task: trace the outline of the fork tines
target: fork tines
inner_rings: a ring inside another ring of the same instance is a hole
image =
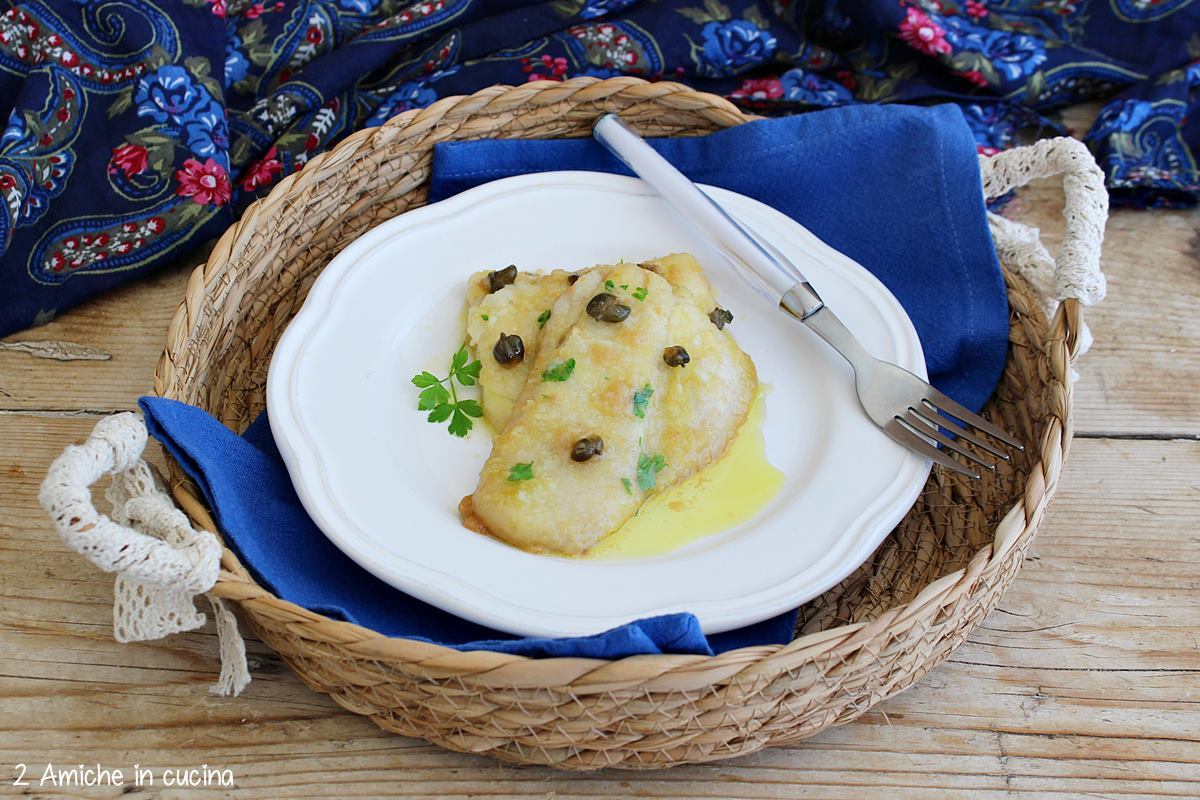
[[[910,407],[902,414],[895,417],[889,427],[888,433],[912,449],[951,470],[976,479],[981,475],[946,452],[955,452],[988,471],[995,471],[997,460],[1011,461],[1007,452],[972,432],[974,428],[1020,451],[1024,449],[1020,442],[1002,429],[970,411],[930,386],[929,396],[924,398],[918,407]],[[966,446],[965,441],[997,458],[993,459]]]

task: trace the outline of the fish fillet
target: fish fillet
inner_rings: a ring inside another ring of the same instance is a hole
[[[530,275],[470,306],[474,317],[486,312],[495,327],[473,338],[485,365],[481,377],[485,417],[503,420],[473,496],[465,498],[459,509],[467,526],[536,552],[578,555],[621,526],[650,495],[684,479],[721,456],[746,417],[758,385],[753,363],[726,331],[718,330],[707,316],[715,305],[708,282],[693,257],[678,254],[639,265],[624,263],[585,270],[574,284],[563,287],[565,277]],[[545,326],[528,328],[523,387],[514,389],[514,368],[488,370],[488,336],[519,323],[556,291]],[[622,323],[597,322],[585,313],[588,301],[607,290],[632,310]],[[601,436],[604,452],[582,463],[571,460],[572,447],[580,438]],[[664,348],[677,345],[686,348],[691,361],[684,367],[668,367],[663,358]],[[488,387],[488,380],[499,375],[500,388]],[[499,297],[515,289],[511,301]],[[563,381],[565,365],[575,364]]]
[[[488,293],[488,271],[474,274],[468,283],[467,340],[481,361],[480,387],[484,418],[495,432],[504,429],[512,407],[524,386],[533,360],[536,356],[542,326],[538,320],[569,286],[569,274],[561,269],[547,274],[519,273],[514,283],[494,293]],[[501,334],[517,335],[521,337],[525,350],[525,359],[520,363],[509,366],[500,365],[491,353]]]

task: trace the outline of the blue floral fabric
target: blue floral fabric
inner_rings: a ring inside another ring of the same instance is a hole
[[[787,113],[855,103],[958,103],[984,154],[1012,146],[1020,131],[1063,132],[1053,112],[1079,100],[1104,99],[1103,111],[1085,136],[1105,169],[1115,202],[1144,206],[1195,204],[1200,197],[1200,0],[691,0],[259,0],[3,0],[0,15],[0,335],[47,320],[86,297],[134,278],[219,234],[247,204],[352,131],[444,97],[494,84],[623,74],[684,81],[761,113]]]

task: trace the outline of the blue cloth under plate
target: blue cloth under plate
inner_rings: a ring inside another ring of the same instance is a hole
[[[941,387],[975,409],[983,404],[999,378],[1007,348],[1007,303],[1002,279],[987,227],[973,139],[957,108],[854,107],[753,123],[714,136],[657,142],[666,155],[695,179],[743,192],[783,211],[878,275],[903,303],[921,335],[930,372]],[[143,398],[140,403],[152,435],[163,443],[200,487],[227,541],[263,585],[285,599],[327,615],[355,622],[387,634],[436,642],[461,649],[486,649],[527,655],[611,658],[648,653],[710,654],[749,645],[790,641],[796,616],[794,611],[737,631],[705,637],[692,614],[677,614],[634,622],[595,636],[563,639],[515,638],[447,614],[383,584],[337,550],[305,514],[271,436],[265,413],[240,437],[198,408],[165,399]],[[607,155],[591,142],[480,141],[438,146],[431,196],[443,198],[479,183],[515,173],[553,169],[616,169]]]

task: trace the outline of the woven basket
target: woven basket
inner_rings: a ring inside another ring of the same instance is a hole
[[[534,659],[485,651],[465,652],[381,634],[316,614],[272,595],[225,548],[213,595],[235,601],[258,634],[313,688],[391,731],[423,738],[452,750],[487,754],[505,761],[577,769],[606,767],[651,768],[728,758],[799,740],[852,719],[913,683],[950,653],[993,608],[1015,575],[1054,490],[1071,438],[1071,366],[1081,331],[1080,303],[1066,299],[1048,323],[1029,284],[1006,268],[1011,311],[1010,353],[1001,384],[984,413],[1032,446],[994,474],[974,482],[935,468],[917,504],[866,564],[844,582],[802,607],[796,639],[786,646],[750,647],[711,657],[676,655],[638,656],[609,662],[579,658]],[[361,131],[284,180],[223,235],[206,264],[193,272],[156,373],[155,393],[202,407],[239,432],[264,409],[264,390],[272,348],[324,265],[350,241],[377,224],[424,203],[434,143],[482,137],[533,138],[584,136],[599,113],[614,111],[647,136],[695,135],[751,120],[723,99],[674,84],[619,78],[492,88],[400,115],[379,128]],[[193,485],[170,463],[172,494],[199,527],[218,530]]]

